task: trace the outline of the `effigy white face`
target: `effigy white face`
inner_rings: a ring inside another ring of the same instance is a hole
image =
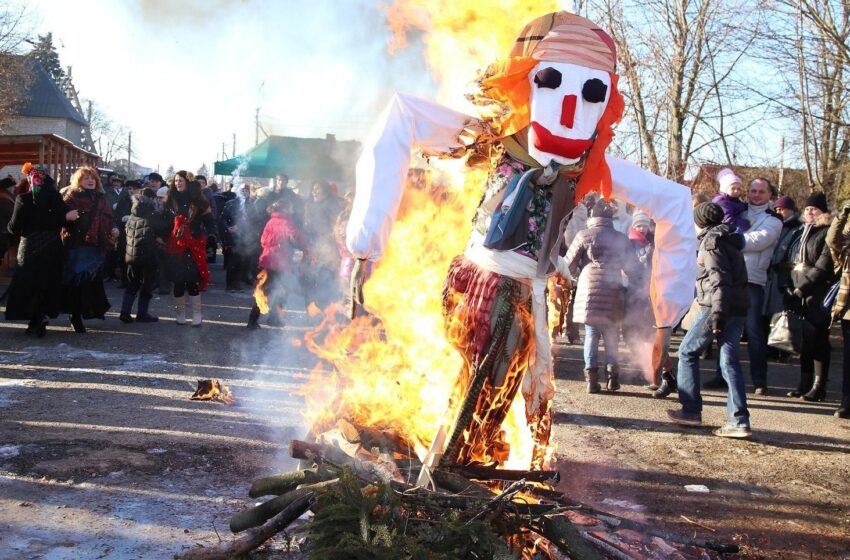
[[[553,160],[561,164],[574,164],[592,147],[597,125],[608,102],[611,84],[610,76],[607,72],[569,63],[540,61],[529,74],[531,85],[530,118],[531,124],[528,130],[528,153],[543,166],[547,165]]]

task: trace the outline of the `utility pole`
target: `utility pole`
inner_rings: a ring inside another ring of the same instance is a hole
[[[259,113],[260,109],[256,107],[255,114],[255,146],[259,144],[259,132],[260,128],[259,121]]]
[[[236,135],[234,132],[232,135],[232,157],[236,158],[235,157],[236,155]]]
[[[132,136],[131,130],[128,134],[127,160],[128,164],[127,165],[127,179],[129,179],[131,174],[132,169],[131,165],[131,158]]]
[[[778,183],[777,189],[779,193],[781,193],[783,184],[784,174],[784,159],[785,143],[785,139],[783,135],[780,142],[780,158],[779,162]]]

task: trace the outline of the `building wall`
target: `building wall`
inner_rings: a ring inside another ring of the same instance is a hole
[[[7,134],[12,135],[21,135],[54,134],[63,137],[79,146],[82,139],[82,127],[77,123],[66,119],[35,117],[15,117],[9,121],[5,129]]]

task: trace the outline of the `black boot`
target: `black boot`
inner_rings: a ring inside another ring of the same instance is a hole
[[[600,392],[601,387],[598,381],[598,368],[588,368],[584,370],[585,379],[587,382],[587,393],[591,394]]]
[[[827,379],[824,377],[820,377],[816,376],[811,390],[802,396],[802,399],[806,401],[813,402],[824,401],[826,394],[826,385]]]
[[[654,398],[664,398],[673,392],[677,390],[676,380],[672,373],[664,370],[661,374],[661,382],[657,390],[653,391],[651,395]]]
[[[826,387],[828,379],[828,369],[823,367],[822,363],[815,361],[815,376],[814,383],[810,391],[802,396],[803,400],[811,402],[824,401],[826,394]]]
[[[801,376],[797,389],[787,392],[787,396],[793,398],[800,398],[812,388],[814,379],[814,373],[810,371],[801,371]]]
[[[158,322],[158,317],[150,314],[148,310],[150,305],[151,297],[147,297],[140,295],[139,300],[136,318],[135,321],[144,323],[151,322]]]
[[[839,407],[835,413],[836,417],[844,419],[850,419],[850,393],[844,393]]]
[[[132,307],[135,300],[136,294],[125,291],[123,296],[122,305],[120,313],[119,318],[123,323],[133,323],[133,318],[131,315]]]
[[[75,333],[85,333],[86,329],[83,323],[82,318],[80,314],[72,314],[70,320],[71,324]]]
[[[261,328],[258,322],[260,315],[260,310],[256,305],[252,307],[247,325],[246,325],[248,329],[255,330]]]
[[[606,366],[607,382],[607,390],[613,392],[619,390],[621,386],[618,381],[619,375],[619,370],[617,364],[609,364]]]

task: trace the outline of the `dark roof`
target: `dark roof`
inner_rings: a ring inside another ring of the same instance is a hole
[[[88,127],[88,123],[48,74],[39,61],[30,56],[25,56],[24,60],[30,79],[22,104],[17,114],[21,116],[55,118],[67,119]]]

